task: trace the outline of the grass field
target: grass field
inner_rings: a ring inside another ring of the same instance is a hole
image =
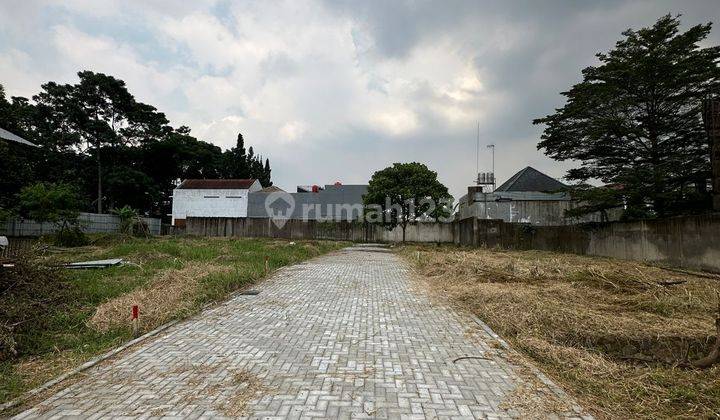
[[[0,402],[7,401],[92,357],[131,339],[131,308],[134,303],[140,306],[142,331],[148,331],[170,320],[185,317],[196,312],[207,303],[223,300],[231,293],[257,281],[264,276],[266,255],[270,270],[302,261],[347,245],[339,242],[319,241],[298,241],[294,243],[280,240],[205,238],[160,238],[144,239],[107,236],[94,238],[93,246],[56,250],[34,257],[18,266],[17,271],[0,280],[2,315],[14,326],[13,337],[17,354],[0,362]],[[69,270],[48,268],[64,262],[101,259],[122,257],[128,264],[99,270]],[[0,351],[4,347],[0,334]]]
[[[707,355],[715,339],[714,321],[718,311],[717,292],[720,288],[720,276],[673,271],[636,262],[533,251],[470,250],[453,247],[423,247],[407,246],[400,251],[415,267],[420,279],[433,295],[478,316],[555,380],[598,418],[720,418],[720,363],[704,370],[686,367],[687,363]]]

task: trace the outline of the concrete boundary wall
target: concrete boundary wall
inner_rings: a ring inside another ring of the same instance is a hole
[[[284,220],[285,224],[279,225],[269,218],[201,218],[189,217],[186,222],[186,233],[191,235],[206,236],[235,237],[264,237],[294,239],[316,239],[343,240],[363,242],[400,242],[402,238],[402,229],[398,227],[390,231],[381,226],[365,224],[359,222],[343,221],[321,222],[322,221],[292,219]],[[426,223],[415,223],[407,226],[406,240],[412,242],[439,242],[452,243],[454,239],[454,224]]]
[[[716,272],[720,272],[720,214],[708,214],[629,222],[618,222],[564,226],[534,226],[522,224],[507,223],[497,220],[467,219],[458,223],[461,232],[456,238],[456,243],[460,245],[498,247],[510,249],[532,249],[588,255],[613,257],[623,259],[662,263],[669,265]]]
[[[405,239],[410,242],[453,243],[463,246],[479,246],[526,250],[534,249],[585,255],[592,255],[661,263],[675,266],[720,272],[720,213],[631,222],[558,226],[540,226],[474,218],[459,220],[452,223],[420,223],[408,225]],[[188,218],[187,234],[203,236],[267,237],[294,239],[322,239],[373,242],[401,242],[403,231],[399,228],[389,231],[380,226],[345,221],[331,222],[288,220],[282,227],[276,226],[270,218]]]
[[[55,233],[58,229],[58,225],[50,222],[39,223],[32,220],[27,220],[13,219],[0,224],[0,235],[12,236],[35,237]],[[120,223],[120,218],[115,215],[107,214],[81,213],[78,219],[81,229],[86,233],[113,233],[119,231]],[[156,218],[141,218],[146,223],[151,234],[155,235],[159,235],[161,231],[161,220]]]

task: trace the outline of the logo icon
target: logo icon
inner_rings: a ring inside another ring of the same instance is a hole
[[[295,201],[292,195],[283,191],[276,191],[276,192],[269,193],[265,199],[265,209],[273,224],[281,230],[287,222],[292,216],[295,206]]]

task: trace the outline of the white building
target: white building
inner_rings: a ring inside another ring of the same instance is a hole
[[[248,199],[248,194],[262,189],[260,182],[255,179],[186,179],[173,191],[172,210],[172,225],[181,227],[185,225],[186,217],[247,217]]]

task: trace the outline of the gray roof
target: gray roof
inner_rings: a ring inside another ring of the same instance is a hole
[[[185,179],[176,189],[248,189],[255,183],[256,179]]]
[[[38,147],[38,146],[4,129],[0,128],[0,138],[10,141],[12,141],[30,146]]]
[[[567,188],[566,185],[547,175],[533,168],[528,166],[517,173],[497,188],[494,192],[556,192]]]

